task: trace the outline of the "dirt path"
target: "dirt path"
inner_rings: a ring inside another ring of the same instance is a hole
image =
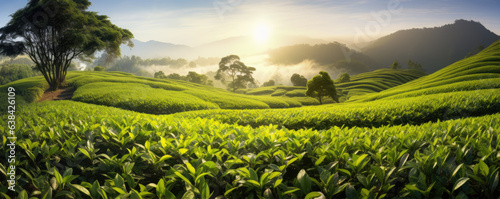
[[[39,102],[54,100],[71,100],[72,96],[73,98],[73,93],[74,93],[76,89],[73,87],[65,87],[67,88],[62,88],[56,91],[46,91],[38,101]]]

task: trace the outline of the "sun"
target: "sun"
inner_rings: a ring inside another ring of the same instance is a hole
[[[254,27],[253,37],[256,42],[259,43],[263,44],[268,42],[270,38],[271,34],[271,30],[268,24],[260,24]]]

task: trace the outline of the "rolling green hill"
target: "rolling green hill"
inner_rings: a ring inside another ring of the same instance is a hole
[[[344,97],[348,99],[353,96],[357,96],[366,94],[371,93],[375,93],[400,85],[409,82],[413,80],[427,75],[426,73],[421,71],[415,70],[400,70],[384,69],[380,69],[370,72],[364,73],[357,75],[351,76],[351,81],[343,83],[337,83],[336,86],[337,90],[341,91],[341,93],[347,93],[347,96]]]
[[[71,100],[101,105],[116,107],[145,113],[158,114],[166,114],[193,110],[214,109],[257,109],[298,107],[304,105],[316,104],[312,98],[308,99],[283,97],[278,98],[267,96],[255,96],[232,93],[225,90],[208,86],[177,80],[161,79],[157,79],[135,76],[131,74],[120,72],[68,72],[67,81],[68,85],[77,88]],[[23,93],[19,94],[29,103],[36,101],[43,93],[43,91],[47,89],[47,85],[42,77],[35,77],[21,80],[0,87],[0,90],[5,91],[7,87],[12,86],[16,87]],[[7,95],[4,91],[1,95]]]
[[[208,198],[306,198],[439,198],[495,198],[499,196],[500,152],[500,90],[498,86],[500,41],[477,55],[455,63],[435,73],[377,93],[360,95],[356,102],[351,102],[284,109],[269,109],[273,107],[298,106],[297,102],[291,98],[234,94],[223,90],[187,82],[137,77],[126,73],[86,72],[70,72],[66,80],[69,84],[77,88],[72,100],[33,103],[47,87],[42,77],[22,79],[0,87],[2,100],[7,94],[7,86],[16,88],[16,109],[0,116],[0,151],[11,151],[10,132],[16,136],[16,193],[23,198]],[[0,178],[10,179],[8,163],[0,162]],[[3,179],[0,183],[0,196],[8,198],[8,181]],[[152,115],[129,110],[159,112],[183,112],[167,115]],[[274,87],[272,94],[289,88]],[[15,130],[11,131],[12,116],[15,115]],[[8,153],[0,153],[0,159],[8,159]],[[355,77],[354,81],[363,82],[363,77]]]
[[[394,87],[380,92],[351,98],[350,101],[370,101],[380,99],[393,99],[434,94],[439,93],[473,90],[489,89],[494,88],[500,88],[500,39],[487,48],[473,56],[454,63],[436,72],[426,76],[399,86]]]
[[[352,76],[351,77],[351,82],[339,83],[335,79],[335,85],[341,102],[345,101],[351,97],[371,93],[375,93],[397,86],[427,75],[425,72],[414,70],[403,70],[381,69]],[[302,103],[302,105],[320,105],[318,100],[311,98],[307,98],[305,94],[306,90],[306,87],[294,86],[269,86],[267,87],[263,87],[246,90],[246,95],[255,95],[281,97],[289,97]],[[325,103],[333,103],[333,100],[327,98]]]

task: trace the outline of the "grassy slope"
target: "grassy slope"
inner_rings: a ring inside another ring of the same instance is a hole
[[[427,73],[415,70],[402,70],[380,69],[375,71],[364,73],[358,75],[352,76],[350,82],[342,83],[335,82],[336,87],[339,92],[340,99],[343,101],[353,96],[363,95],[369,93],[373,93],[382,91],[408,82],[426,75]],[[306,87],[292,86],[270,86],[268,87],[262,87],[248,90],[246,94],[250,95],[273,96],[283,96],[290,97],[297,100],[304,99],[306,90]],[[326,103],[333,103],[333,100],[326,98]],[[302,101],[300,102],[304,105],[310,105],[312,104]],[[319,101],[315,100],[314,105],[319,105]],[[344,93],[348,93],[346,97]]]
[[[274,124],[294,129],[306,128],[327,129],[333,126],[374,126],[400,124],[418,124],[433,121],[495,113],[500,112],[500,78],[500,56],[500,40],[475,56],[463,60],[449,66],[435,73],[379,93],[361,95],[360,101],[366,101],[380,99],[369,103],[345,103],[315,107],[303,107],[294,109],[269,111],[263,110],[252,110],[234,111],[230,110],[220,111],[202,111],[176,114],[177,116],[188,118],[205,117],[216,118],[221,121],[243,125],[250,125],[255,126]]]
[[[147,113],[162,114],[205,109],[256,109],[279,108],[299,107],[303,104],[309,105],[314,104],[314,99],[309,99],[281,97],[277,98],[266,96],[255,96],[232,93],[222,89],[192,83],[178,80],[162,80],[135,76],[127,73],[119,72],[89,72],[69,72],[67,76],[67,83],[71,86],[75,86],[77,89],[73,96],[73,100],[83,102],[110,106]],[[25,79],[6,85],[1,86],[0,90],[4,91],[0,95],[7,95],[6,91],[8,87],[12,86],[19,89],[18,97],[22,101],[26,101],[29,103],[36,101],[47,87],[47,85],[42,77],[34,77]]]
[[[380,69],[375,71],[364,73],[358,75],[352,76],[350,82],[336,84],[337,90],[348,91],[347,97],[357,96],[362,95],[369,93],[375,93],[403,84],[427,75],[425,72],[414,70],[400,70],[384,69]]]
[[[350,101],[369,101],[386,98],[389,99],[402,98],[412,96],[428,95],[430,94],[450,92],[469,90],[474,90],[496,88],[500,88],[500,58],[500,40],[499,40],[479,53],[471,57],[461,60],[434,73],[402,85],[391,88],[378,93],[370,94],[351,98]]]
[[[500,112],[500,88],[488,88],[490,82],[478,89],[465,81],[448,88],[440,88],[423,96],[399,96],[404,99],[390,99],[390,95],[381,100],[371,102],[338,104],[277,110],[205,110],[158,116],[72,101],[57,101],[20,105],[18,115],[18,167],[20,171],[17,192],[25,191],[30,197],[40,197],[48,190],[55,195],[82,198],[86,193],[99,195],[98,190],[113,198],[140,192],[149,198],[161,197],[163,188],[180,198],[190,190],[197,189],[196,196],[200,197],[202,190],[232,198],[270,194],[277,198],[304,198],[309,191],[320,192],[329,198],[363,197],[387,194],[387,198],[448,198],[466,195],[475,198],[492,198],[500,194],[498,187],[500,145],[497,138],[500,130],[499,114],[477,117],[473,116]],[[105,95],[113,87],[123,88],[122,92],[142,92],[146,97],[159,89],[194,96],[199,100],[218,105],[216,100],[246,100],[264,103],[250,96],[232,94],[224,91],[183,82],[157,80],[135,77],[121,73],[71,73],[68,82],[82,89],[80,95],[88,89],[95,89]],[[469,58],[465,72],[446,78],[471,79],[483,78],[486,82],[498,73],[486,68],[499,68],[480,60],[498,57],[497,53]],[[9,84],[17,88],[20,97],[28,98],[25,89],[40,90],[44,88],[43,79],[30,78]],[[56,167],[62,175],[77,175],[69,184],[52,189],[58,177],[53,171]],[[420,86],[428,86],[435,82],[446,82],[443,78],[430,79],[428,75]],[[0,181],[0,194],[7,191],[6,181]],[[0,176],[5,180],[5,163],[0,163]],[[6,126],[6,117],[0,117],[0,125],[3,133]],[[250,179],[258,183],[263,182],[264,189],[255,188]],[[428,122],[458,117],[472,117],[441,122]],[[304,172],[318,184],[299,177]],[[279,106],[280,102],[265,98],[269,102]],[[353,128],[331,127],[344,124]],[[418,87],[420,80],[408,83]],[[204,175],[202,180],[195,180],[196,175]],[[0,151],[7,151],[7,146],[2,144]],[[0,139],[3,144],[7,141],[4,134]],[[6,159],[6,153],[1,153],[0,159]],[[123,98],[117,94],[106,97]],[[281,129],[283,126],[299,130]],[[210,186],[200,186],[209,181]],[[489,72],[479,74],[476,70]],[[252,173],[245,175],[250,168]],[[138,90],[129,89],[131,85]]]
[[[77,176],[71,182],[52,190],[51,194],[77,198],[85,197],[84,190],[95,198],[100,190],[112,198],[140,192],[149,198],[161,197],[163,187],[180,199],[189,189],[189,183],[195,184],[195,177],[201,176],[202,181],[196,180],[196,190],[201,190],[199,184],[210,182],[209,192],[229,198],[240,198],[247,195],[263,195],[263,190],[254,187],[245,181],[255,178],[276,198],[304,198],[309,191],[320,192],[330,198],[343,198],[354,195],[360,197],[364,194],[386,194],[390,198],[421,198],[419,190],[429,190],[430,198],[449,198],[458,194],[487,198],[500,194],[492,180],[498,175],[499,157],[496,153],[500,146],[495,138],[500,130],[500,114],[425,124],[371,128],[334,128],[319,131],[307,129],[297,131],[278,128],[272,125],[255,128],[223,123],[210,119],[178,119],[171,115],[159,116],[144,114],[108,107],[69,101],[53,101],[28,105],[24,111],[19,112],[19,129],[17,133],[19,149],[17,169],[24,169],[16,187],[19,194],[24,188],[30,197],[40,197],[51,189],[51,184],[57,177],[51,170],[57,168],[60,174]],[[305,186],[298,183],[301,170],[307,172],[307,177],[319,182]],[[457,183],[466,177],[470,178],[464,187],[455,189]],[[6,181],[0,181],[0,190],[6,190]],[[378,188],[387,183],[395,187],[386,189]],[[249,176],[242,173],[246,169],[256,173]],[[0,150],[7,151],[7,145],[0,145]],[[6,137],[0,137],[1,142],[7,142]],[[0,119],[1,126],[6,126],[5,121]],[[272,172],[274,177],[264,180]],[[334,185],[326,185],[332,178]],[[0,158],[5,159],[5,153],[1,153]],[[378,171],[385,173],[380,178]],[[1,168],[5,169],[4,163],[0,163]],[[369,186],[365,179],[370,179]],[[77,190],[74,185],[81,185]],[[4,171],[0,176],[6,177]]]

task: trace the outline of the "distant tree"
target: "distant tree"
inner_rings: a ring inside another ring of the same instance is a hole
[[[91,4],[88,0],[30,0],[26,6],[20,9],[11,15],[12,19],[5,27],[0,28],[0,54],[11,56],[23,54],[27,54],[42,74],[49,85],[49,90],[56,90],[65,84],[67,70],[70,66],[72,60],[77,58],[82,59],[87,59],[93,56],[96,51],[106,51],[109,55],[116,56],[120,56],[120,44],[128,44],[131,48],[133,45],[132,41],[133,35],[130,31],[121,28],[111,23],[107,16],[98,14],[97,12],[91,12],[87,10]]]
[[[258,88],[259,87],[257,83],[248,83],[247,87],[250,88]]]
[[[395,61],[395,63],[394,61],[390,68],[394,70],[398,70],[401,69],[401,64],[400,66],[399,62]]]
[[[303,87],[307,86],[307,79],[303,76],[296,73],[291,76],[291,81],[294,86],[305,86]]]
[[[94,71],[105,71],[105,68],[101,66],[96,66],[94,69]]]
[[[270,80],[268,81],[263,83],[262,87],[273,86],[275,85],[275,81],[274,80]]]
[[[350,81],[350,75],[347,73],[342,73],[340,77],[339,78],[339,83],[351,82]]]
[[[230,55],[221,59],[219,63],[219,68],[215,77],[216,80],[220,80],[224,83],[225,81],[224,74],[227,74],[231,78],[231,82],[227,85],[228,89],[232,90],[233,93],[239,88],[246,88],[248,83],[254,83],[255,79],[251,76],[256,69],[253,67],[246,66],[243,62],[240,61],[240,57],[236,55]]]
[[[197,64],[195,62],[191,61],[191,63],[190,61],[188,66],[191,68],[196,68],[197,66]]]
[[[421,64],[416,62],[411,61],[413,60],[408,60],[408,69],[411,69],[423,71],[423,68]]]
[[[466,58],[470,57],[480,52],[484,49],[484,46],[483,45],[479,45],[479,46],[472,50],[471,52],[467,53],[468,54],[464,57]]]
[[[206,85],[213,86],[213,81],[209,80],[207,75],[199,74],[193,71],[189,71],[187,77],[186,75],[187,81],[195,83],[200,84]]]
[[[307,84],[307,88],[306,95],[312,97],[317,97],[319,101],[321,105],[322,103],[322,97],[326,96],[331,97],[334,101],[339,102],[335,86],[333,80],[332,80],[327,72],[321,71],[318,75],[313,77],[313,79],[309,80]]]
[[[176,73],[171,73],[173,74],[168,74],[170,75],[166,76],[166,78],[171,79],[181,80],[185,80],[187,78],[185,77],[184,77]]]
[[[164,72],[163,71],[159,71],[154,73],[154,78],[164,79],[168,77],[164,74]]]

